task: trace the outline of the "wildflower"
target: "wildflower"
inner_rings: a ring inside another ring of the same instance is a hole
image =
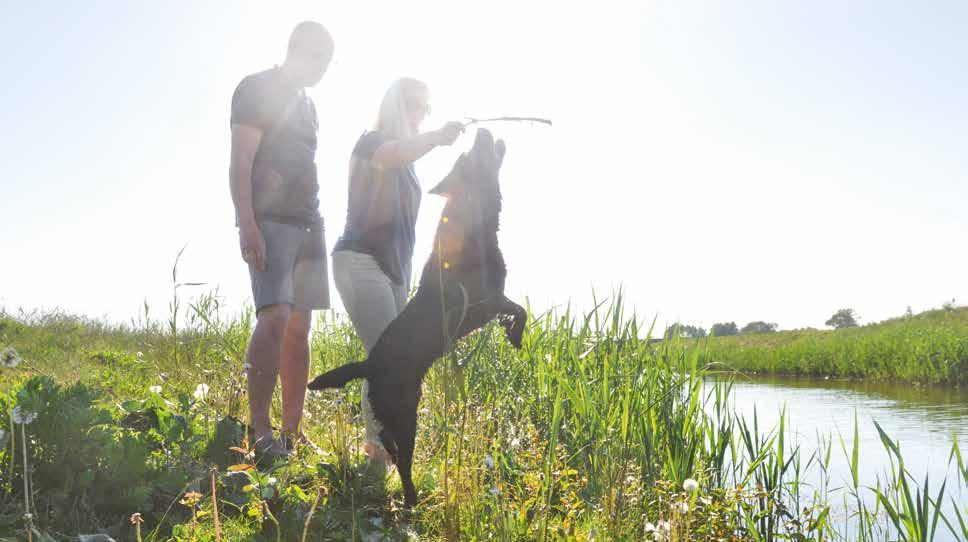
[[[0,363],[7,368],[13,368],[20,364],[22,360],[21,359],[16,351],[13,347],[6,347],[0,354]]]
[[[648,521],[645,525],[645,532],[649,533],[652,532],[657,532],[657,528],[656,527],[653,523],[649,522]]]
[[[700,501],[703,502],[701,503],[708,506],[709,505],[713,502],[712,501],[710,498],[706,497],[700,497]]]
[[[268,485],[275,485],[277,482],[277,478],[270,476],[268,479]]]
[[[689,505],[685,502],[680,502],[676,504],[675,503],[674,508],[678,510],[680,513],[685,514],[689,512]]]
[[[516,449],[520,447],[520,439],[516,437],[510,442],[510,444],[511,448]]]
[[[695,480],[690,478],[685,480],[683,484],[683,489],[688,493],[694,493],[699,487],[699,483]]]
[[[495,497],[499,496],[500,492],[500,489],[496,486],[492,486],[489,491],[491,495]]]
[[[203,497],[199,492],[192,491],[185,494],[182,500],[181,498],[180,504],[188,507],[192,507],[199,503]]]
[[[162,390],[162,386],[158,385],[154,385],[149,387],[149,391],[152,393],[156,394],[160,394]]]
[[[659,520],[658,525],[659,529],[668,532],[671,530],[671,525],[669,521],[665,520]]]
[[[23,515],[23,519],[28,522],[30,522],[33,518],[33,514],[28,512]]]
[[[209,385],[200,382],[197,386],[195,391],[193,395],[195,399],[200,401],[204,400],[208,393],[210,389]]]
[[[489,470],[494,468],[494,462],[493,458],[489,455],[486,455],[484,459],[484,466]]]
[[[12,415],[14,422],[17,424],[29,425],[37,418],[38,414],[35,412],[25,411],[20,405],[14,408]]]
[[[136,352],[136,357],[139,359],[143,358],[143,352],[139,351]]]
[[[379,529],[383,527],[383,518],[379,516],[374,516],[369,519],[370,523],[375,527]]]
[[[141,514],[136,512],[137,513],[133,513],[130,517],[130,521],[131,523],[136,525],[144,522],[143,521]]]

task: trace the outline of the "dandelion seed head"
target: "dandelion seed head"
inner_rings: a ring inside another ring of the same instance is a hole
[[[695,480],[690,478],[685,480],[683,484],[683,489],[688,493],[694,493],[699,487],[699,483]]]
[[[27,411],[20,406],[18,406],[13,409],[12,416],[15,424],[29,425],[37,418],[38,414],[34,412]]]
[[[130,522],[133,524],[139,524],[143,522],[143,521],[142,517],[140,513],[136,512],[137,513],[133,513],[130,517]]]
[[[277,482],[277,478],[275,477],[270,476],[268,479],[268,485],[275,485]]]
[[[196,387],[195,391],[193,395],[195,399],[201,401],[205,399],[210,389],[210,386],[204,383],[199,383]]]
[[[162,390],[162,386],[160,385],[153,385],[149,387],[149,391],[152,393],[156,394],[160,394]]]
[[[494,468],[494,462],[493,458],[489,455],[486,455],[484,459],[484,466],[489,470]]]
[[[657,530],[656,526],[652,523],[651,522],[647,522],[644,528],[647,533],[654,532],[658,531]]]
[[[15,349],[12,347],[6,347],[0,354],[0,364],[7,368],[13,368],[18,366],[22,361]]]
[[[680,513],[685,514],[689,512],[689,505],[685,502],[680,502],[674,505],[674,506]]]

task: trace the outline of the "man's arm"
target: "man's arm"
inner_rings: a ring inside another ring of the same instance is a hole
[[[240,124],[233,124],[231,130],[230,185],[230,189],[240,229],[240,242],[243,260],[254,265],[259,272],[265,269],[265,247],[264,240],[255,218],[252,199],[252,165],[262,137],[262,131],[256,127]]]
[[[459,122],[449,122],[440,129],[424,133],[408,138],[388,141],[379,146],[373,154],[372,161],[386,168],[400,167],[414,162],[423,156],[435,147],[441,145],[451,145],[463,130],[463,125]]]

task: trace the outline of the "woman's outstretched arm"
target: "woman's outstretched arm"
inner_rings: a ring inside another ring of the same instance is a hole
[[[446,124],[438,130],[423,133],[407,138],[388,141],[380,145],[374,153],[371,160],[385,168],[401,167],[414,162],[437,146],[448,146],[452,144],[463,130],[463,124],[455,121]]]

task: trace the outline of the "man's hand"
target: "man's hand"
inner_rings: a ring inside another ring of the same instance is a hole
[[[464,128],[463,122],[451,121],[436,131],[438,138],[437,145],[449,146],[454,143],[459,135],[463,132]]]
[[[245,262],[254,266],[257,271],[261,272],[265,271],[266,265],[265,261],[266,251],[265,242],[262,234],[257,224],[240,225],[240,245],[242,258]]]

